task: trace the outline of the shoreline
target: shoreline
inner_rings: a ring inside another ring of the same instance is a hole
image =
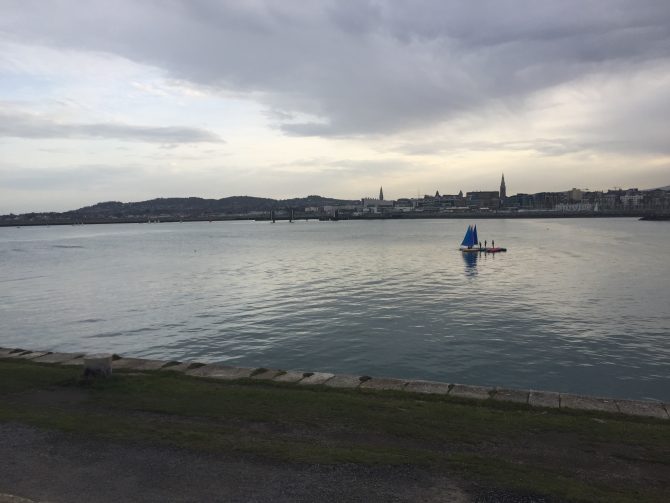
[[[352,390],[391,391],[415,394],[425,394],[476,400],[510,402],[536,408],[567,409],[610,413],[670,420],[670,402],[622,399],[543,390],[512,388],[384,377],[360,376],[322,372],[239,367],[205,363],[125,357],[114,354],[112,366],[113,370],[140,372],[147,371],[168,371],[181,373],[193,377],[229,381],[248,379],[302,386],[309,385]],[[86,354],[27,350],[19,348],[0,348],[0,359],[21,359],[45,364],[83,367]]]
[[[357,216],[344,216],[336,218],[326,215],[310,215],[300,214],[295,216],[293,221],[313,221],[382,220],[412,220],[435,219],[474,220],[485,219],[553,219],[634,218],[646,221],[667,220],[649,211],[577,212],[565,212],[528,210],[520,212],[479,212],[447,213],[417,212],[393,214],[369,214]],[[174,223],[243,221],[270,222],[272,218],[268,215],[222,215],[218,216],[185,218],[175,217],[145,217],[112,219],[98,218],[84,218],[77,220],[11,221],[0,221],[0,227],[68,226],[89,225]],[[274,219],[278,221],[290,221],[289,217],[280,216]]]

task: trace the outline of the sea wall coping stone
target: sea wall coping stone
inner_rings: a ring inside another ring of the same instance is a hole
[[[49,352],[45,351],[30,351],[26,353],[18,353],[17,359],[18,358],[31,360],[49,354]]]
[[[418,380],[414,380],[408,382],[404,389],[406,391],[411,392],[431,394],[438,394],[445,395],[449,393],[452,386],[449,384],[441,382]]]
[[[337,388],[346,388],[353,389],[358,387],[361,383],[361,378],[358,376],[342,374],[339,374],[328,380],[324,384],[327,386]]]
[[[495,393],[491,396],[494,400],[528,404],[529,396],[529,391],[513,389],[499,388],[495,388]]]
[[[67,366],[83,366],[84,364],[84,358],[82,357],[77,357],[60,363],[60,365]]]
[[[15,350],[8,354],[6,358],[19,359],[33,359],[48,354],[48,352],[40,351],[34,351],[24,350],[18,349],[20,350]]]
[[[400,391],[404,389],[408,381],[399,379],[387,378],[372,378],[361,383],[360,388],[362,389],[383,390],[387,390]]]
[[[625,414],[639,416],[654,417],[662,419],[670,419],[668,412],[661,402],[656,402],[627,400],[615,400],[620,412]]]
[[[204,366],[189,370],[185,372],[188,375],[199,377],[203,377],[215,379],[230,380],[236,380],[250,377],[254,369],[219,365],[220,364],[210,364]]]
[[[34,500],[3,493],[0,493],[0,503],[36,503]]]
[[[139,371],[158,370],[166,365],[168,362],[159,360],[155,360],[138,358],[124,358],[126,357],[113,361],[112,366],[113,370],[134,370]]]
[[[475,386],[459,384],[454,384],[448,396],[454,396],[463,398],[482,399],[487,399],[491,398],[491,395],[494,390],[491,388],[479,386]]]
[[[304,378],[304,372],[296,371],[287,371],[283,374],[280,374],[274,377],[273,381],[277,382],[292,383],[296,383]]]
[[[496,388],[418,380],[408,381],[399,379],[359,377],[352,375],[316,372],[284,371],[269,369],[258,369],[234,367],[217,364],[206,365],[195,362],[174,362],[136,358],[120,358],[114,354],[113,368],[143,371],[148,370],[168,370],[180,372],[193,376],[227,380],[233,380],[252,377],[261,380],[266,379],[280,382],[313,385],[324,385],[336,388],[383,390],[401,390],[418,393],[429,393],[473,399],[489,399],[525,403],[536,407],[565,408],[616,413],[670,420],[670,404],[652,401],[624,400],[545,391]],[[42,351],[32,351],[16,348],[0,348],[0,358],[12,358],[33,360],[37,362],[74,366],[83,366],[87,357],[82,353],[54,353]]]
[[[323,384],[330,379],[334,377],[334,374],[328,373],[314,372],[316,373],[307,373],[308,375],[303,377],[297,384],[304,385],[316,385]]]
[[[17,358],[19,355],[24,354],[30,352],[28,351],[23,349],[17,348],[13,349],[9,349],[6,357],[9,358]]]
[[[610,399],[569,394],[560,394],[560,408],[567,408],[585,410],[611,412],[620,412],[614,399]]]
[[[277,369],[257,369],[252,373],[251,378],[257,380],[271,380],[282,372],[281,370]]]
[[[158,370],[163,371],[168,371],[179,372],[183,373],[190,369],[192,365],[196,365],[196,362],[169,362]]]
[[[60,353],[57,352],[53,353],[49,353],[40,357],[34,358],[34,361],[42,363],[60,364],[77,358],[82,358],[84,355],[84,353]]]
[[[557,392],[540,391],[532,390],[529,392],[528,404],[535,407],[558,408],[560,407],[560,394]]]

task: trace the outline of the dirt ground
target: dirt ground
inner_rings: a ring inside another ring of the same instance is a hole
[[[397,501],[440,501],[463,502],[474,501],[477,497],[446,476],[411,467],[373,467],[350,464],[340,465],[316,465],[270,462],[245,456],[239,457],[146,445],[139,445],[88,438],[13,424],[0,424],[0,491],[29,499],[54,503],[80,501],[107,503],[123,501],[146,502],[202,502],[206,501],[245,502],[289,501],[301,502],[328,501],[392,502]],[[483,494],[478,498],[483,501],[488,498]]]

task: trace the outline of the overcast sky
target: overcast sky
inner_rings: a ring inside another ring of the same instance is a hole
[[[504,171],[509,194],[573,188],[652,187],[670,185],[670,0],[534,1],[424,1],[156,0],[152,1],[0,0],[0,213],[72,209],[106,200],[134,201],[164,196],[195,196],[216,198],[239,194],[283,198],[313,194],[352,199],[377,194],[381,184],[388,199],[426,193],[497,189]]]

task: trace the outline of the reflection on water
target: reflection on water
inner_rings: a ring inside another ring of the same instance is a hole
[[[566,391],[636,398],[652,397],[670,401],[670,261],[657,250],[670,248],[670,234],[635,219],[478,220],[479,235],[493,236],[509,250],[500,255],[459,252],[465,222],[458,220],[299,222],[293,224],[240,222],[14,228],[0,228],[0,338],[0,346],[69,351],[111,352],[172,359],[228,362],[237,365],[341,372]]]
[[[477,271],[476,267],[479,256],[479,252],[461,252],[461,254],[465,263],[465,275],[469,277],[473,277],[477,275]]]

